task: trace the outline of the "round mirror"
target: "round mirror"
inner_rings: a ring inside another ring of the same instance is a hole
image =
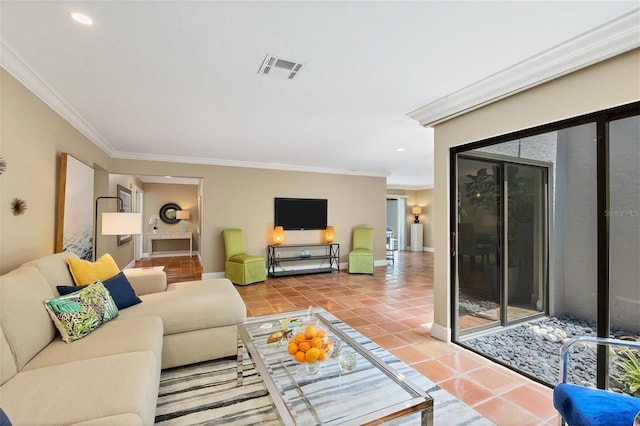
[[[177,215],[177,211],[182,209],[179,205],[175,203],[166,203],[160,208],[159,215],[160,219],[165,223],[170,224],[175,224],[179,222]]]

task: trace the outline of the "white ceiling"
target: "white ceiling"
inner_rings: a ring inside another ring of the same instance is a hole
[[[519,79],[532,57],[544,62],[549,73],[548,53],[588,34],[630,12],[637,26],[638,1],[555,1],[291,2],[139,1],[42,2],[0,1],[1,64],[111,156],[118,158],[151,159],[366,175],[387,177],[388,188],[425,188],[433,186],[433,132],[407,115],[413,111],[444,115],[482,100],[458,103],[461,94],[469,94],[483,82],[499,81],[506,71],[519,86],[550,78],[539,75],[522,84]],[[305,64],[298,76],[292,81],[258,75],[258,70],[267,53]],[[94,19],[94,25],[86,28],[70,20],[69,11],[81,11]],[[486,94],[487,100],[502,95],[493,87]]]

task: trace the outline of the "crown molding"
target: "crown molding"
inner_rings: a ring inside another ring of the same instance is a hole
[[[111,158],[132,160],[151,161],[180,163],[221,166],[260,169],[267,169],[283,171],[289,171],[330,174],[376,177],[388,177],[388,174],[384,173],[370,171],[348,170],[313,167],[283,164],[230,160],[210,158],[148,154],[125,152],[115,152]]]
[[[47,84],[45,80],[22,59],[5,41],[0,38],[0,65],[15,78],[19,81],[47,105],[60,115],[81,133],[111,157],[114,150],[100,134],[90,125],[54,90]]]
[[[195,164],[279,170],[331,174],[366,176],[371,177],[388,177],[386,173],[363,171],[344,170],[290,165],[226,160],[222,159],[210,159],[199,157],[173,156],[124,152],[117,151],[70,106],[56,91],[52,89],[40,75],[34,70],[0,37],[0,65],[8,72],[92,142],[105,152],[110,158],[119,159],[138,160]]]
[[[640,47],[640,7],[631,12],[518,63],[413,111],[406,114],[424,126],[432,126],[496,101],[586,67],[634,49]]]

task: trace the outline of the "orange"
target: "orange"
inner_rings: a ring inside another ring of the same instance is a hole
[[[305,353],[301,351],[300,351],[295,354],[295,360],[301,363],[304,363],[305,361]]]
[[[319,352],[318,360],[320,361],[324,361],[326,358],[327,354],[325,350],[326,349],[320,349]]]
[[[328,350],[329,349],[332,347],[333,343],[331,340],[327,339],[327,340],[322,346],[323,348]]]
[[[298,343],[306,339],[305,334],[301,333],[297,333],[294,339],[295,344],[296,343]]]
[[[307,326],[305,330],[305,336],[307,339],[311,339],[316,336],[317,332],[315,326]]]
[[[311,346],[309,342],[310,341],[305,340],[303,341],[301,341],[298,345],[299,350],[303,352],[307,352]]]
[[[316,336],[320,338],[324,338],[326,334],[327,333],[323,330],[322,329],[318,329],[316,335]]]
[[[315,336],[317,337],[313,337],[310,341],[310,346],[313,347],[318,348],[322,347],[323,342],[322,339],[322,338]]]
[[[295,355],[299,350],[298,344],[297,344],[294,342],[290,342],[288,346],[288,353],[292,355]]]
[[[307,363],[315,363],[319,358],[320,354],[320,350],[317,348],[310,348],[305,354],[305,359]]]

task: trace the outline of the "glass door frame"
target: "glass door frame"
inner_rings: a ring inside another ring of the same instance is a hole
[[[597,221],[597,337],[608,337],[610,328],[610,296],[609,292],[610,236],[609,218],[606,213],[610,209],[609,166],[609,121],[640,115],[640,100],[627,104],[514,132],[449,148],[450,208],[449,226],[451,251],[450,256],[450,324],[452,324],[452,342],[465,346],[459,339],[456,320],[457,308],[457,298],[453,297],[458,277],[456,272],[455,229],[457,209],[457,201],[455,197],[457,190],[457,172],[456,168],[457,154],[462,152],[519,139],[590,123],[596,123],[596,167],[597,205],[596,209]],[[608,384],[608,354],[604,348],[599,345],[597,356],[597,388],[606,389]],[[468,349],[477,352],[473,348],[464,346]]]
[[[547,315],[549,308],[549,243],[550,237],[549,218],[552,214],[551,209],[553,204],[549,202],[549,182],[552,171],[551,165],[547,162],[523,158],[518,158],[516,162],[513,157],[492,153],[466,150],[453,155],[455,166],[452,173],[452,188],[456,188],[455,195],[452,194],[452,200],[458,200],[458,159],[464,159],[491,162],[500,168],[499,202],[497,207],[500,211],[499,222],[504,224],[498,231],[498,251],[495,255],[500,257],[501,272],[498,276],[499,302],[500,313],[498,323],[492,323],[475,327],[461,332],[458,326],[459,279],[456,280],[452,290],[452,322],[456,337],[464,336],[493,328],[512,325]],[[542,299],[543,307],[540,311],[509,321],[509,293],[508,276],[509,252],[508,236],[509,200],[505,195],[508,191],[507,167],[516,165],[528,166],[543,169],[542,193],[542,232],[543,236],[541,261],[543,270],[542,281],[543,294]],[[454,252],[458,254],[458,235],[456,231],[452,236],[451,242]],[[458,268],[459,264],[454,254],[452,265],[455,270],[456,277],[460,277]],[[458,230],[458,216],[455,214],[452,224]],[[458,211],[457,204],[454,211]]]

